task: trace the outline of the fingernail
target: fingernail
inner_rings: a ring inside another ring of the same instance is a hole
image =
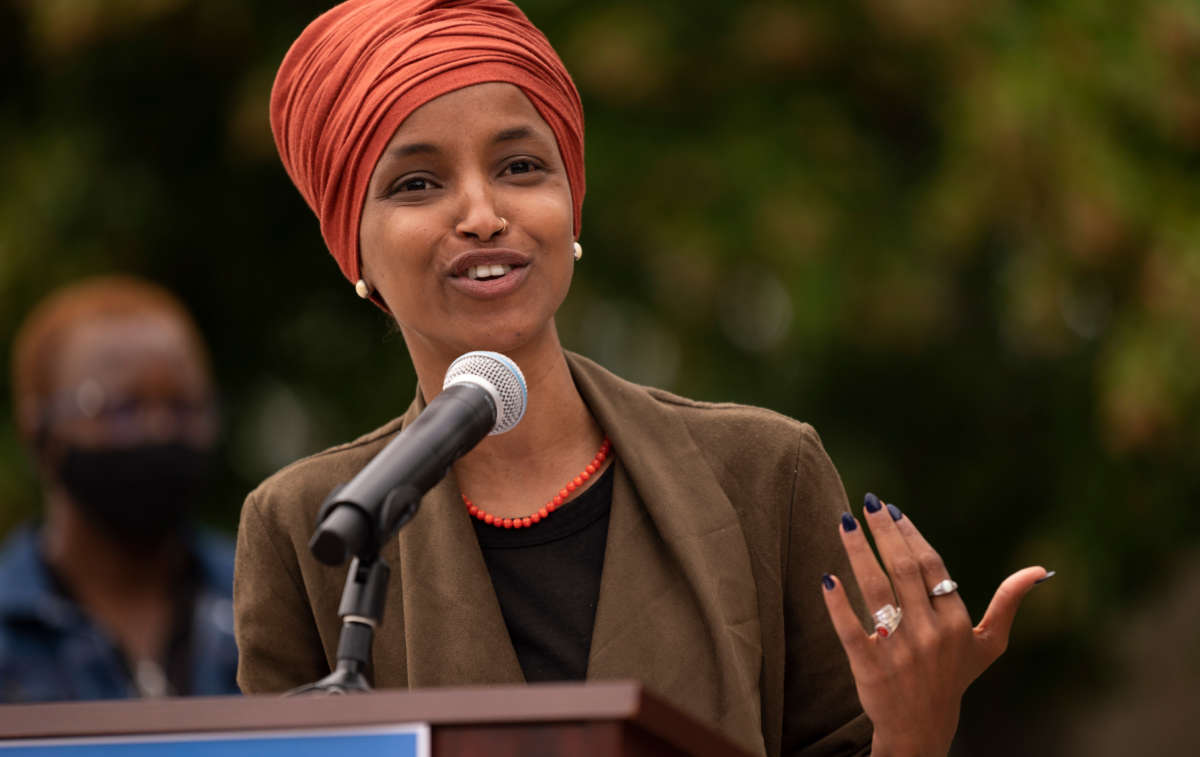
[[[829,591],[833,590],[835,585],[833,580],[830,574],[826,573],[822,575],[821,581],[822,585],[825,590]]]
[[[900,509],[894,505],[889,503],[886,506],[890,515],[894,521],[899,521],[903,516],[903,515]]]
[[[872,493],[867,493],[864,498],[864,505],[867,512],[872,513],[878,512],[881,508],[881,504],[877,496]]]
[[[1035,585],[1040,584],[1052,578],[1056,575],[1056,571],[1050,569],[1046,575],[1039,579],[1035,581]]]
[[[841,516],[841,526],[845,532],[853,532],[857,527],[857,523],[853,516],[848,513],[843,513]]]

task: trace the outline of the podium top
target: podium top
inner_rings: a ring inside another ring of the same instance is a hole
[[[453,687],[399,691],[380,691],[367,694],[297,697],[250,696],[115,700],[37,704],[0,705],[0,739],[85,737],[159,734],[382,725],[423,721],[433,727],[473,724],[501,724],[627,720],[689,754],[746,755],[722,735],[649,692],[637,681],[605,682],[538,684],[519,686]]]

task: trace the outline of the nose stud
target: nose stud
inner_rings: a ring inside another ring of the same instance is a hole
[[[498,234],[502,234],[506,232],[508,227],[508,221],[502,217],[497,217],[500,222],[500,227],[496,233]]]

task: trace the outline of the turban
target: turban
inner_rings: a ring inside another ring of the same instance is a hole
[[[516,6],[506,0],[347,0],[316,18],[291,46],[278,71],[271,94],[270,117],[273,136],[284,167],[320,223],[325,242],[348,281],[360,279],[359,224],[368,184],[378,159],[404,119],[422,105],[450,91],[485,82],[508,82],[520,88],[553,132],[568,176],[573,205],[575,236],[579,235],[584,189],[582,104],[570,76],[548,41]]]

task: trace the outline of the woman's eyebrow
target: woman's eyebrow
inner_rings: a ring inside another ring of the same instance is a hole
[[[388,156],[395,158],[402,158],[418,154],[435,154],[440,151],[434,144],[428,143],[409,143],[411,144],[401,145],[388,150]]]
[[[512,141],[530,138],[536,136],[532,128],[525,126],[521,126],[511,128],[498,132],[492,141],[495,144],[508,141]]]
[[[416,142],[397,146],[388,150],[387,154],[393,158],[402,158],[420,154],[436,154],[441,151],[435,144],[424,142]],[[530,126],[519,126],[500,131],[493,137],[492,142],[496,144],[509,141],[515,141],[538,136]]]

